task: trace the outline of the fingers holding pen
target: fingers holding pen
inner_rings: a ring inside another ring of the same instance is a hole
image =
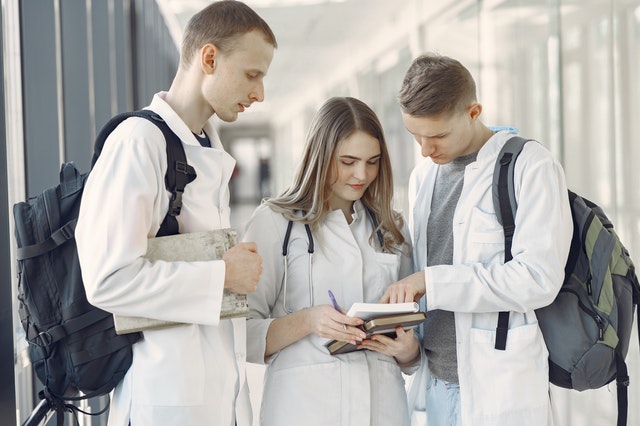
[[[333,308],[331,305],[319,305],[309,309],[309,319],[313,332],[321,337],[354,343],[363,340],[367,335],[357,326],[363,325],[363,320],[353,317],[349,317]]]

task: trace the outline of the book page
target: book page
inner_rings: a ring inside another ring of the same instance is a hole
[[[352,317],[357,317],[366,320],[383,315],[387,315],[418,312],[419,306],[417,302],[397,303],[367,303],[357,302],[352,305],[346,315]]]

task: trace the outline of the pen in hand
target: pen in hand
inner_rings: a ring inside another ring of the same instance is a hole
[[[333,306],[336,311],[341,312],[340,308],[336,300],[334,295],[330,289],[328,292],[329,297],[331,300]],[[344,330],[346,330],[346,325],[344,324],[342,324]]]

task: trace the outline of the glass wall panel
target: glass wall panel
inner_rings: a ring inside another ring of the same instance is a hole
[[[640,159],[640,74],[640,0],[620,0],[614,3],[614,51],[613,55],[615,112],[614,119],[615,127],[616,167],[615,171],[617,184],[615,225],[618,233],[629,250],[637,270],[640,263],[640,196],[638,170]],[[640,386],[640,360],[637,355],[640,351],[634,330],[627,360],[631,378],[629,389],[629,424],[640,424]],[[640,319],[636,317],[636,328]]]
[[[480,58],[479,93],[480,101],[484,107],[484,123],[491,125],[508,125],[518,128],[523,136],[535,139],[559,154],[561,116],[559,104],[557,14],[553,2],[517,0],[498,0],[484,2],[480,15],[480,36],[479,52]]]
[[[640,263],[640,190],[638,190],[638,166],[640,158],[640,111],[640,0],[625,0],[616,3],[614,9],[614,72],[615,102],[616,112],[614,117],[616,141],[616,168],[617,192],[616,197],[617,205],[616,226],[620,235],[624,237],[624,241],[631,253],[636,266]]]
[[[444,9],[441,15],[434,16],[425,26],[424,34],[426,38],[425,44],[426,50],[455,58],[464,64],[476,78],[480,73],[480,53],[478,48],[479,42],[479,25],[478,21],[479,1],[468,1],[454,2],[450,8]]]
[[[613,72],[613,55],[611,3],[598,0],[592,0],[575,4],[562,5],[562,39],[561,56],[563,67],[564,133],[565,170],[568,184],[578,192],[598,203],[607,211],[613,211],[615,188],[614,170],[615,166]]]
[[[405,217],[408,217],[407,185],[410,173],[415,162],[415,156],[414,152],[417,145],[406,129],[402,120],[400,109],[397,98],[405,73],[411,62],[412,58],[407,46],[399,49],[395,63],[380,73],[378,78],[379,84],[379,96],[376,109],[384,129],[394,175],[393,176],[395,186],[394,191],[394,207],[404,213]]]

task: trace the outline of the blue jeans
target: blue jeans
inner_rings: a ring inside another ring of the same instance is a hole
[[[426,412],[427,424],[430,426],[461,426],[460,405],[460,393],[459,384],[447,382],[436,378],[432,376],[430,383],[427,384],[426,397]]]

